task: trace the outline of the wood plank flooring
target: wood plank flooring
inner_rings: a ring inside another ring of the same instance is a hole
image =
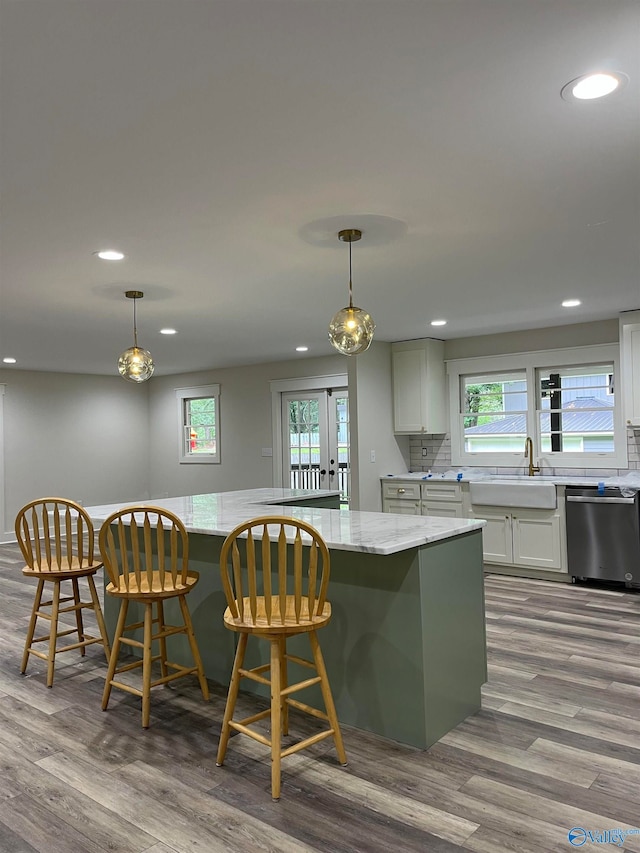
[[[230,853],[326,851],[332,853],[449,853],[462,850],[483,853],[572,850],[566,833],[576,825],[587,830],[636,829],[618,849],[640,851],[640,593],[581,587],[502,576],[486,577],[487,627],[490,679],[483,692],[483,708],[424,753],[347,727],[343,731],[350,765],[341,768],[328,741],[284,761],[282,801],[271,802],[269,760],[263,747],[243,737],[232,738],[224,769],[214,763],[227,686],[213,685],[211,703],[203,703],[196,680],[153,691],[151,729],[141,730],[139,699],[114,690],[108,712],[99,710],[106,665],[99,648],[90,646],[84,659],[74,651],[58,657],[53,689],[45,688],[45,662],[32,658],[25,677],[18,672],[35,584],[22,578],[18,546],[0,546],[0,853],[143,853]],[[292,712],[292,732],[307,732],[313,725]],[[260,701],[243,696],[248,714]],[[589,839],[583,850],[601,847]]]

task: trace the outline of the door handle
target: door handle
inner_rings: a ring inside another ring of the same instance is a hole
[[[332,478],[335,474],[335,470],[331,469],[329,472],[329,473]]]
[[[321,475],[324,476],[325,476],[327,472],[326,469],[321,469],[320,472]]]

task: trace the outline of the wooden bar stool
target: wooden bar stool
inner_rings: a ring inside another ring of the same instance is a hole
[[[224,615],[225,627],[240,634],[234,662],[217,755],[217,766],[223,765],[231,729],[249,736],[270,748],[272,761],[272,799],[279,800],[281,783],[281,759],[329,737],[333,737],[339,761],[344,766],[347,760],[327,674],[316,632],[331,620],[331,606],[326,597],[330,568],[329,552],[325,542],[311,525],[289,517],[263,516],[241,524],[230,533],[223,544],[220,556],[222,582],[228,605]],[[242,677],[270,686],[271,708],[241,720],[232,720]],[[289,706],[328,722],[329,727],[285,749],[281,746],[281,736],[288,734]],[[243,666],[249,634],[270,642],[270,663],[247,670]],[[286,644],[289,637],[304,633],[308,634],[314,662],[287,653]],[[315,684],[319,685],[327,713],[292,698],[291,694]],[[315,670],[316,675],[294,684],[288,685],[287,661]],[[271,738],[266,737],[249,725],[270,716]],[[288,561],[292,556],[292,567],[288,574]]]
[[[52,687],[56,654],[80,648],[80,654],[84,657],[86,646],[98,643],[102,645],[108,661],[110,653],[109,642],[93,577],[102,566],[102,562],[94,557],[94,529],[90,518],[83,507],[71,500],[55,497],[33,500],[18,512],[15,523],[16,537],[26,564],[22,571],[25,576],[37,578],[38,583],[27,634],[20,672],[25,673],[30,654],[47,661],[47,687]],[[95,638],[85,632],[82,609],[94,610],[100,636]],[[77,627],[59,631],[58,626],[59,616],[66,613],[74,613]],[[34,638],[38,618],[49,622],[49,634]],[[82,601],[80,597],[79,579],[86,577],[91,601]],[[77,634],[79,642],[58,646],[57,639],[72,634]],[[71,581],[72,595],[61,596],[61,585],[63,581]],[[42,600],[45,584],[52,585],[52,599],[47,601]],[[36,648],[36,644],[48,642],[48,652]],[[68,602],[74,602],[68,606],[59,606]]]
[[[204,699],[209,701],[209,692],[185,597],[199,580],[199,574],[188,568],[189,550],[188,533],[179,518],[166,509],[150,506],[135,506],[124,508],[111,514],[102,525],[99,535],[100,550],[110,582],[106,588],[106,593],[121,599],[120,608],[102,702],[102,710],[107,709],[112,686],[142,697],[142,727],[149,728],[151,688],[193,674],[197,676]],[[167,657],[167,636],[186,633],[195,665],[190,667],[170,662]],[[183,621],[179,626],[166,625],[163,602],[171,598],[178,598]],[[122,644],[142,650],[142,659],[116,667]],[[115,679],[116,674],[142,667],[142,689]],[[129,601],[144,603],[144,620],[126,624]],[[123,633],[143,629],[143,640],[125,637]],[[152,681],[152,664],[159,660],[161,677]],[[153,656],[153,641],[158,641],[159,653]],[[153,633],[154,624],[158,629]]]

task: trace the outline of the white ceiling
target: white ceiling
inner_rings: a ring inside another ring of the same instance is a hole
[[[132,344],[132,305],[123,292],[134,287],[146,293],[138,308],[139,343],[152,351],[158,374],[293,358],[295,345],[307,344],[309,356],[333,354],[325,333],[331,315],[347,303],[348,247],[334,236],[342,227],[361,227],[364,239],[353,247],[354,301],[375,317],[378,341],[425,337],[450,338],[611,318],[640,306],[640,6],[636,0],[125,0],[1,0],[1,247],[0,357],[14,356],[17,368],[111,374],[120,351]],[[581,74],[600,69],[624,71],[631,81],[621,93],[598,102],[568,103],[560,97],[561,87]],[[101,262],[91,253],[115,247],[127,254],[122,262]],[[578,310],[559,307],[567,296],[583,300]],[[428,322],[441,316],[449,325],[435,331]],[[179,329],[171,339],[157,333],[166,325]]]

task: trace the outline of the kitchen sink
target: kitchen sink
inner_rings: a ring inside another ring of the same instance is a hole
[[[517,478],[512,479],[502,478],[494,480],[488,479],[470,483],[470,497],[473,505],[482,505],[551,509],[555,509],[557,505],[556,487],[554,483],[545,482],[527,477]]]

